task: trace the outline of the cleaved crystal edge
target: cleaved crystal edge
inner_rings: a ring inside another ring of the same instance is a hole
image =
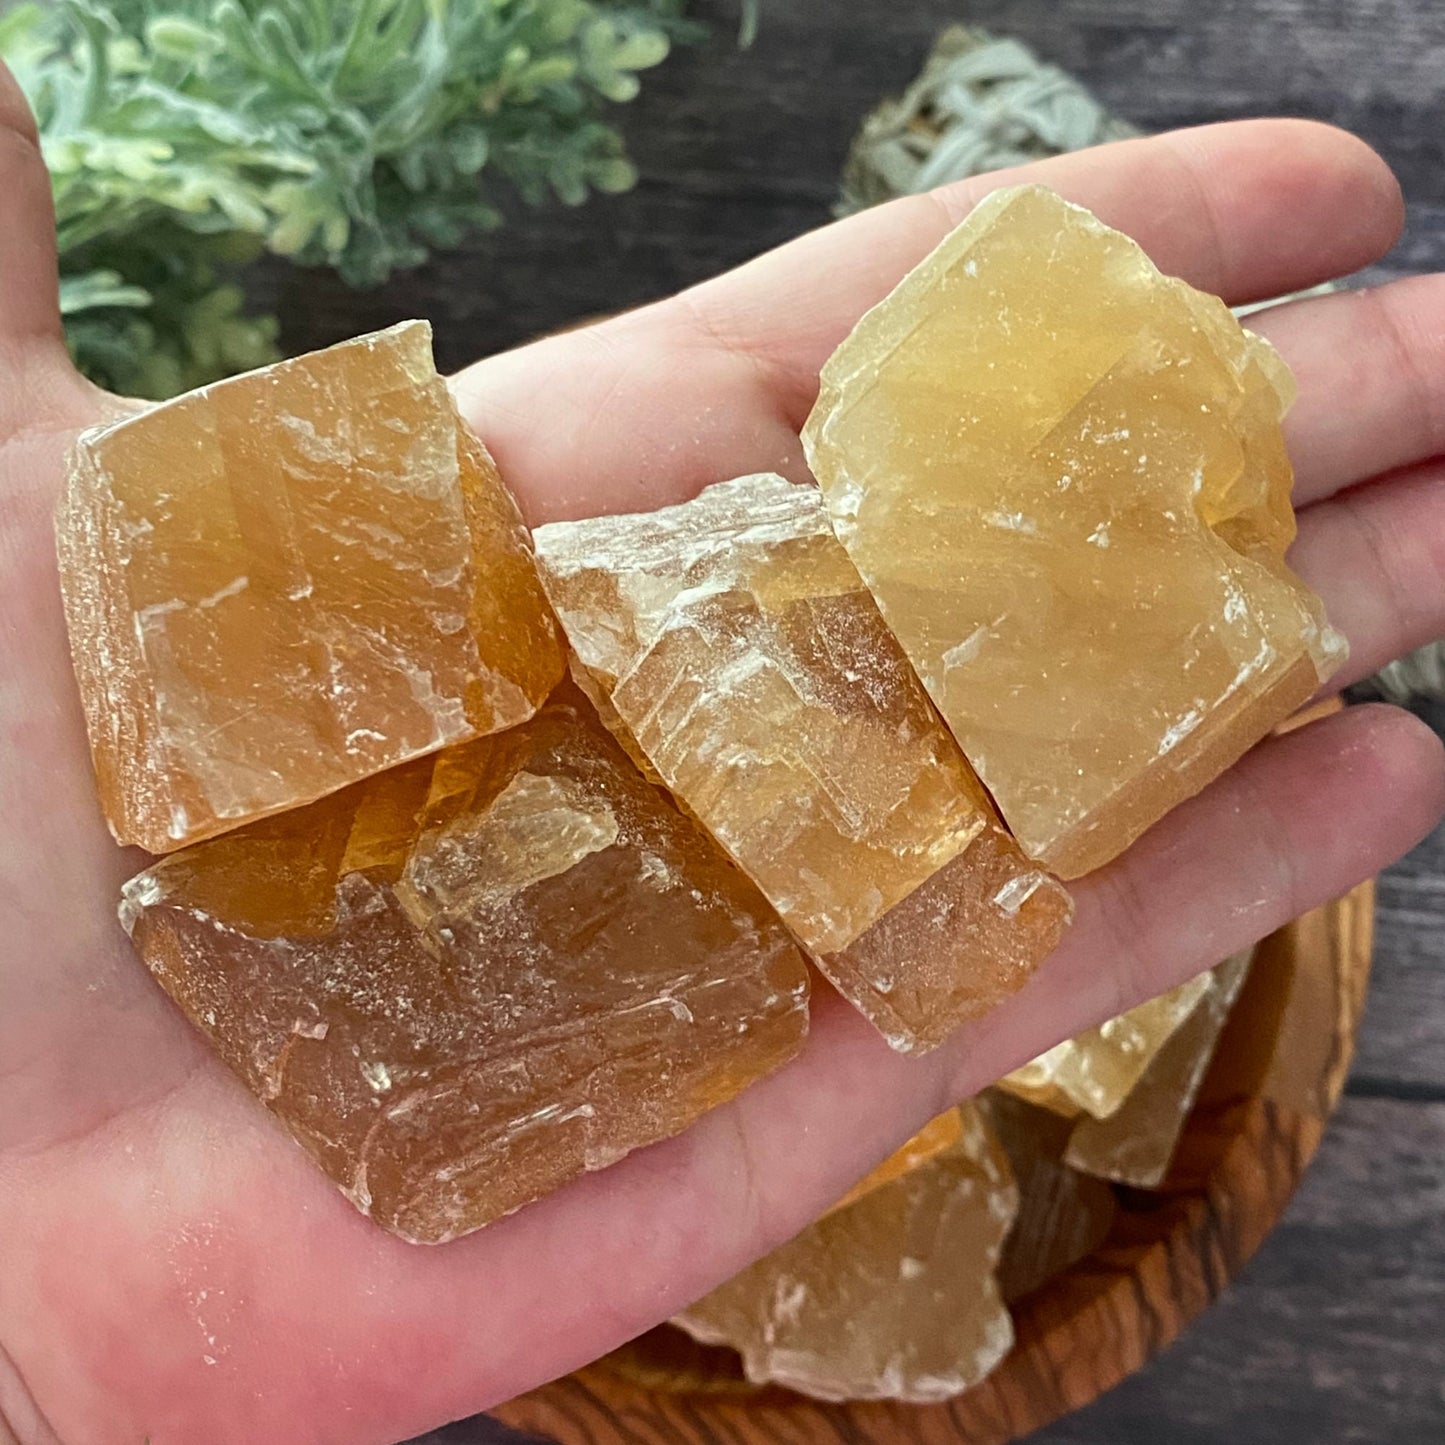
[[[460,418],[432,361],[429,325],[412,322],[210,386],[86,432],[76,442],[57,518],[57,544],[66,615],[103,808],[116,839],[160,853],[309,801],[399,762],[527,719],[559,680],[565,661],[519,514],[485,449]]]
[[[360,1209],[391,1231],[416,1242],[439,1243],[479,1227],[634,1149],[671,1135],[798,1052],[807,1029],[807,964],[764,902],[707,838],[636,771],[578,691],[567,684],[527,723],[396,768],[298,810],[254,824],[164,858],[125,886],[122,917],[149,969],[221,1056]]]
[[[1162,1183],[1234,1003],[1247,977],[1253,950],[1247,950],[1221,963],[1205,978],[1208,985],[1190,1013],[1156,1053],[1120,1107],[1104,1119],[1081,1117],[1069,1137],[1065,1161],[1075,1169],[1137,1188],[1156,1188]]]
[[[951,1398],[982,1380],[1007,1352],[1013,1340],[1012,1322],[993,1277],[1019,1199],[1005,1155],[974,1106],[964,1105],[958,1141],[929,1160],[832,1212],[674,1318],[673,1322],[703,1343],[728,1345],[740,1353],[748,1379],[758,1384],[776,1383],[824,1400],[891,1399],[924,1404]]]
[[[1211,974],[1204,973],[1122,1014],[1057,1045],[998,1081],[999,1086],[1019,1097],[1064,1114],[1084,1113],[1102,1121],[1120,1108],[1168,1042],[1195,1011],[1212,986]]]
[[[632,756],[664,782],[753,878],[834,985],[870,1019],[896,1049],[926,1050],[1020,985],[1056,942],[1071,912],[1066,892],[1018,851],[932,706],[828,522],[818,490],[761,473],[716,484],[688,503],[653,512],[542,526],[533,536],[543,581],[579,662],[578,677]]]
[[[1067,879],[1100,867],[1173,806],[1209,781],[1308,697],[1345,657],[1345,644],[1283,559],[1295,529],[1280,418],[1295,394],[1292,377],[1268,344],[1242,330],[1221,302],[1159,273],[1136,244],[1043,188],[1023,187],[992,194],[881,303],[866,314],[822,369],[820,394],[802,437],[836,530],[938,707],[1026,853]]]

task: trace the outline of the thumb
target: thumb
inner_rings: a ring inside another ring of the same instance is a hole
[[[48,173],[40,151],[36,123],[26,98],[9,69],[0,61],[0,345],[23,346],[44,339],[59,341],[63,336],[60,317],[54,212]]]

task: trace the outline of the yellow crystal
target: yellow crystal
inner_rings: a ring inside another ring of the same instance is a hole
[[[1072,1167],[1100,1177],[1141,1188],[1153,1188],[1162,1183],[1234,1002],[1246,977],[1252,952],[1246,951],[1220,964],[1208,977],[1208,986],[1190,1014],[1160,1050],[1119,1108],[1106,1119],[1081,1118],[1071,1132],[1065,1158]]]
[[[314,799],[404,760],[526,720],[562,676],[563,658],[518,513],[483,446],[460,419],[432,362],[429,326],[416,321],[202,389],[81,436],[56,522],[66,612],[104,810],[117,839],[162,852]]]
[[[1170,808],[1208,782],[1310,695],[1345,655],[1344,643],[1282,559],[1295,530],[1290,504],[1291,473],[1279,422],[1295,391],[1289,373],[1268,344],[1241,329],[1221,302],[1159,273],[1135,243],[1042,188],[1017,188],[992,195],[860,323],[823,368],[819,400],[804,430],[804,444],[839,535],[938,707],[1026,853],[1066,878],[1104,864]]]
[[[846,1208],[876,1188],[899,1178],[958,1144],[962,1131],[962,1117],[958,1108],[952,1108],[937,1117],[863,1178],[834,1206],[834,1210]]]
[[[1211,976],[1206,973],[1052,1048],[999,1081],[1000,1086],[1019,1097],[1067,1115],[1081,1112],[1104,1120],[1118,1110],[1168,1040],[1187,1019],[1211,987]]]
[[[673,1134],[797,1052],[806,1031],[807,964],[762,899],[708,838],[635,770],[577,690],[565,685],[528,723],[384,773],[307,806],[166,857],[126,885],[121,915],[154,975],[251,1090],[278,1116],[359,1209],[407,1239],[437,1243],[478,1227],[633,1149]]]
[[[828,523],[817,491],[765,473],[712,486],[691,502],[651,513],[545,525],[533,537],[545,586],[599,704],[630,750],[642,758],[755,880],[834,985],[901,1050],[924,1050],[1019,986],[1057,941],[1071,906],[1063,888],[1023,857],[996,819],[986,795],[937,715]]]
[[[913,1170],[872,1190],[847,1208],[837,1209],[679,1315],[674,1322],[703,1343],[728,1345],[739,1352],[750,1381],[780,1384],[822,1399],[892,1399],[921,1402],[950,1398],[983,1379],[1013,1343],[1012,1323],[992,1276],[1018,1196],[1003,1153],[974,1108],[965,1105],[959,1139],[953,1146]]]

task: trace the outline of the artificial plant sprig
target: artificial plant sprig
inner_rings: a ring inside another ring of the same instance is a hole
[[[636,180],[619,135],[604,119],[605,105],[636,96],[639,72],[660,62],[685,27],[686,0],[110,0],[58,0],[53,6],[21,5],[0,18],[0,48],[34,105],[54,185],[67,327],[79,362],[99,382],[132,394],[159,396],[273,357],[275,321],[247,316],[233,278],[237,263],[265,248],[304,264],[333,266],[352,284],[369,285],[478,229],[497,225],[497,181],[504,181],[531,202],[553,195],[575,205],[593,191],[623,191]]]

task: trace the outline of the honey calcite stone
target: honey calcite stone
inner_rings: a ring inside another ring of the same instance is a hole
[[[121,916],[151,972],[243,1081],[283,1122],[358,1208],[404,1239],[434,1244],[475,1229],[637,1148],[675,1133],[796,1053],[806,1033],[807,963],[763,900],[713,843],[637,772],[579,692],[566,684],[528,723],[392,769],[301,809],[257,823],[165,858],[126,885]]]
[[[525,721],[557,684],[565,661],[518,512],[484,447],[460,419],[432,362],[430,326],[413,322],[213,385],[83,434],[75,447],[57,520],[60,571],[70,635],[104,812],[117,839],[159,853],[317,798],[409,758]]]
[[[688,503],[650,513],[544,525],[533,535],[544,584],[600,708],[633,754],[663,781],[753,878],[832,983],[901,1051],[928,1049],[1020,985],[1056,942],[1071,912],[1063,887],[1023,856],[998,821],[983,790],[935,711],[830,526],[817,490],[761,473],[712,486]]]
[[[934,1118],[921,1130],[856,1184],[833,1208],[845,1209],[874,1189],[901,1177],[945,1151],[957,1145],[962,1133],[962,1115],[956,1106]]]
[[[1171,1037],[1183,1025],[1212,986],[1208,972],[1056,1046],[998,1081],[1001,1087],[1023,1099],[1067,1115],[1081,1113],[1106,1120],[1118,1110]]]
[[[1106,1119],[1081,1118],[1071,1131],[1065,1157],[1070,1166],[1101,1178],[1140,1188],[1155,1188],[1162,1184],[1232,1008],[1246,978],[1253,950],[1226,959],[1207,976],[1208,985],[1195,1007],[1157,1054],[1120,1107]]]
[[[776,1383],[824,1400],[887,1399],[924,1403],[956,1396],[985,1377],[1012,1345],[1013,1327],[992,1274],[1019,1200],[1006,1157],[975,1109],[965,1106],[958,1142],[927,1162],[832,1213],[683,1312],[673,1322],[704,1343],[728,1345],[740,1353],[747,1378],[757,1384]]]
[[[836,529],[919,675],[1025,852],[1065,879],[1105,864],[1169,809],[1202,787],[1306,699],[1345,657],[1345,644],[1282,558],[1295,532],[1281,418],[1294,396],[1293,378],[1268,344],[1241,329],[1222,302],[1160,274],[1136,244],[1048,191],[1032,186],[994,193],[859,324],[828,361],[802,440]]]

